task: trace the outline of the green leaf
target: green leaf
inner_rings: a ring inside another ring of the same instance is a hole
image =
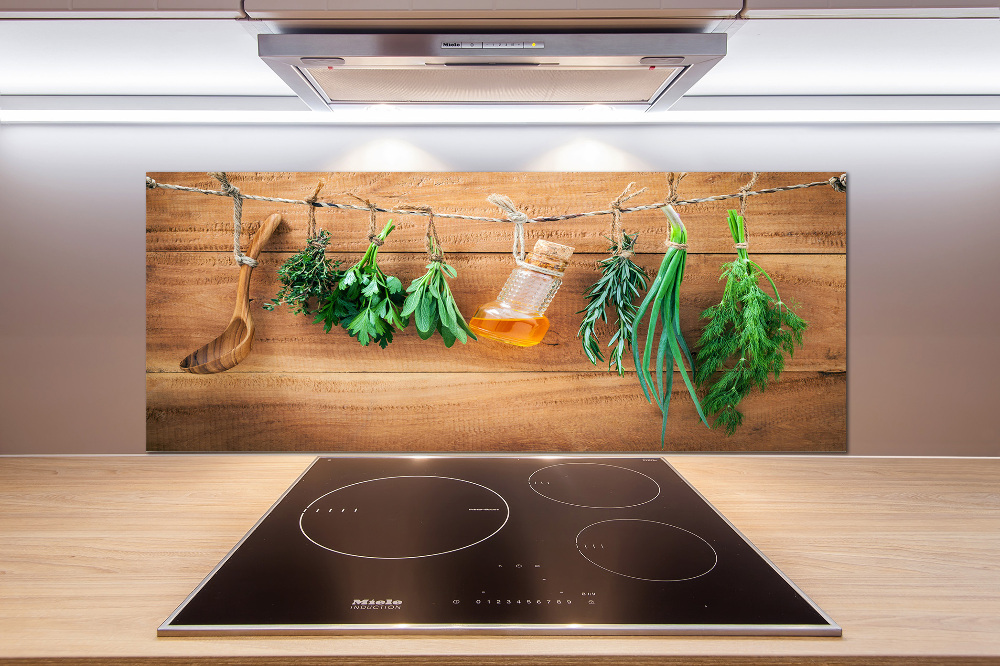
[[[386,286],[390,294],[391,293],[397,293],[402,291],[403,289],[402,285],[399,279],[394,276],[389,276],[386,280]]]

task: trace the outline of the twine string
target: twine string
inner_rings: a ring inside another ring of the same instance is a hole
[[[831,180],[837,180],[839,187],[846,188],[846,174],[839,177],[821,181],[763,189],[742,193],[728,194],[682,200],[659,202],[624,208],[620,211],[624,214],[659,209],[668,204],[679,206],[722,201],[747,196],[755,196],[821,186],[832,187]],[[205,189],[157,182],[147,177],[146,185],[148,189],[160,189],[190,192],[218,196],[229,196],[225,191]],[[612,210],[599,210],[555,216],[541,216],[524,220],[525,224],[529,223],[558,221],[612,214]],[[437,218],[453,219],[499,223],[513,222],[511,219],[435,212]],[[306,200],[262,196],[240,193],[243,200],[264,201],[296,205],[310,205]],[[369,206],[323,201],[317,201],[313,205],[319,208],[331,208],[349,210],[370,210]],[[375,206],[375,212],[392,212],[392,209]],[[419,215],[426,215],[416,211],[408,214]]]
[[[324,180],[320,179],[310,197],[303,201],[308,202],[307,241],[316,237],[316,204],[319,193],[325,184]]]
[[[366,209],[370,212],[368,234],[368,241],[380,248],[385,242],[378,237],[377,220],[377,212],[389,212],[384,209],[379,208],[369,200],[361,198],[353,194],[349,194],[363,204],[365,208],[359,208],[362,210]]]
[[[246,265],[252,267],[257,267],[258,261],[247,256],[242,252],[240,243],[242,230],[242,204],[244,197],[241,193],[238,188],[231,184],[225,172],[210,172],[210,175],[215,178],[220,182],[222,189],[226,196],[232,197],[234,206],[233,218],[234,224],[234,255],[237,265]]]
[[[507,221],[511,222],[514,226],[512,250],[512,254],[519,265],[524,261],[526,254],[525,245],[524,224],[528,223],[532,221],[526,214],[518,210],[513,203],[507,196],[494,193],[488,196],[487,200],[497,206],[507,214]]]
[[[618,256],[627,258],[633,255],[633,251],[624,249],[624,234],[621,221],[622,207],[624,203],[645,191],[648,188],[642,188],[634,192],[629,192],[636,183],[630,182],[618,197],[611,203],[612,217],[610,232],[610,239],[614,248],[613,256]]]
[[[667,200],[665,205],[670,205],[675,206],[681,204],[678,200],[678,186],[681,181],[687,174],[687,172],[681,172],[677,173],[671,172],[667,176],[667,181],[668,191]]]
[[[737,249],[748,249],[748,243],[749,233],[746,221],[746,217],[747,193],[752,191],[758,179],[760,172],[751,172],[751,177],[750,181],[738,190],[743,194],[740,198],[739,214],[743,219],[745,242],[735,244]]]
[[[407,213],[420,212],[428,215],[428,221],[425,236],[425,248],[430,262],[442,263],[444,260],[444,254],[438,233],[436,228],[434,210],[429,206],[400,206],[395,209],[396,212]]]

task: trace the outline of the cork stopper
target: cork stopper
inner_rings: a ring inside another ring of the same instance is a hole
[[[542,239],[535,242],[535,244],[531,252],[527,258],[527,262],[545,269],[563,272],[568,264],[568,260],[573,253],[574,248]]]

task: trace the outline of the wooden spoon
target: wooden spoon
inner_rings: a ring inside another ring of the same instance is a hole
[[[249,283],[253,267],[243,263],[240,268],[236,305],[233,316],[228,326],[218,337],[187,356],[180,363],[181,368],[191,373],[206,374],[222,372],[232,368],[238,364],[250,353],[254,334],[254,326],[249,307]],[[256,260],[262,249],[282,220],[281,214],[272,214],[262,225],[254,237],[246,256]]]

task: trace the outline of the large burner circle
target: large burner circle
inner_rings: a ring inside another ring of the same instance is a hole
[[[367,480],[339,488],[323,495],[308,505],[300,516],[299,525],[304,536],[320,547],[343,555],[374,559],[410,559],[445,554],[473,546],[493,536],[505,525],[509,517],[509,508],[505,500],[493,490],[479,484],[455,478],[434,476],[397,476]]]
[[[667,582],[689,580],[709,573],[717,564],[717,554],[714,548],[701,537],[687,530],[661,522],[639,519],[614,519],[591,524],[579,532],[576,539],[576,547],[582,556],[600,568],[615,574],[644,581]]]
[[[528,479],[529,487],[540,495],[556,502],[586,508],[626,508],[641,505],[653,500],[660,494],[660,486],[649,476],[624,467],[599,463],[561,463],[536,470]]]

